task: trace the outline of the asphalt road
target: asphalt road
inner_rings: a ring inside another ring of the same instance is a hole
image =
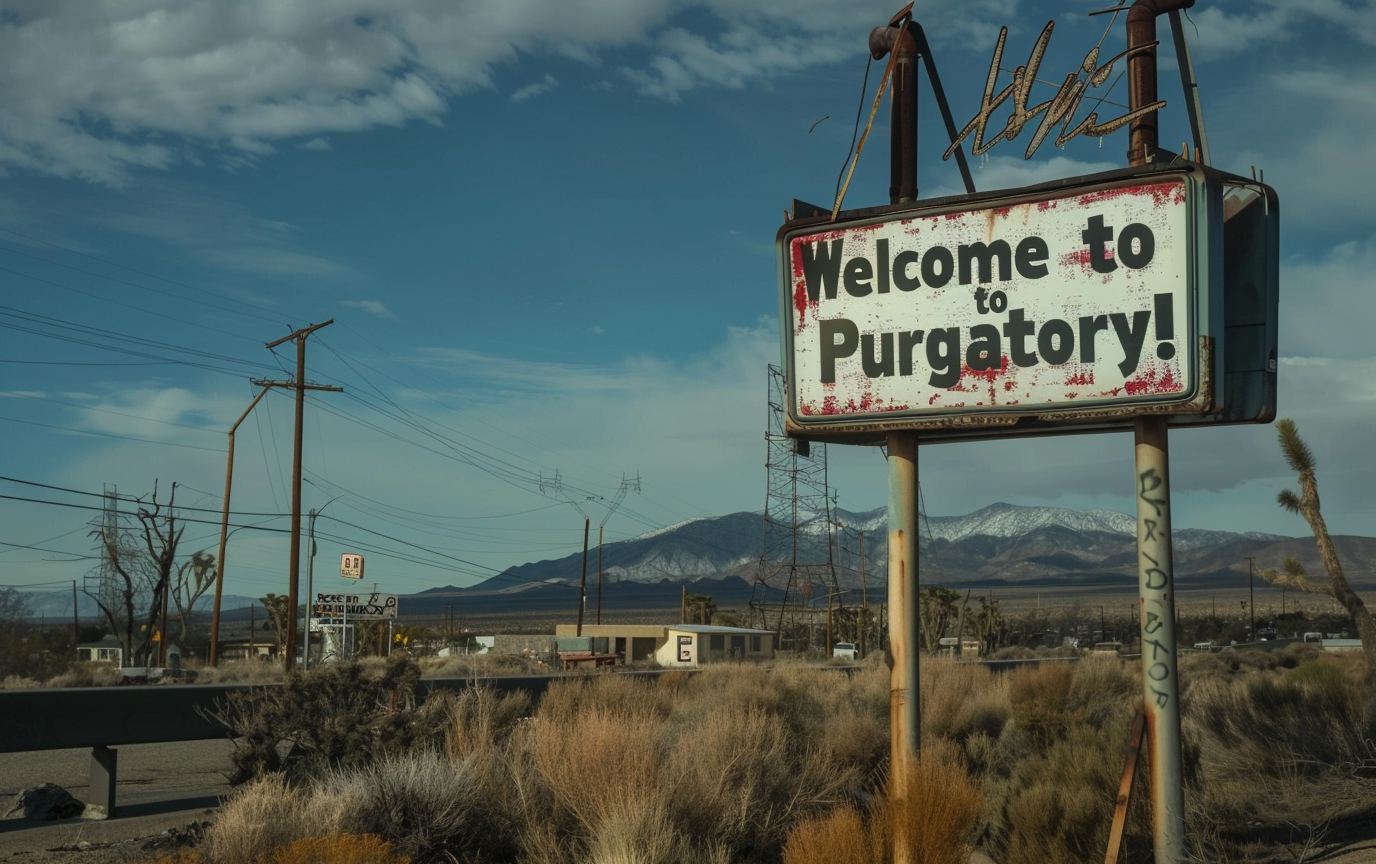
[[[206,814],[230,788],[224,776],[230,769],[231,743],[227,740],[118,746],[117,817],[106,820],[63,820],[56,822],[34,822],[20,819],[0,820],[0,859],[18,855],[18,860],[35,860],[40,851],[81,841],[101,844],[154,835],[168,828],[206,818]],[[0,754],[0,812],[8,809],[20,791],[49,781],[62,787],[80,800],[88,800],[90,752],[87,748]]]

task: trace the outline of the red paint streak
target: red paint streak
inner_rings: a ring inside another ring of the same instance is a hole
[[[956,213],[951,213],[943,214],[943,219],[948,222],[960,219],[967,215],[967,212],[960,212]]]
[[[1135,196],[1150,195],[1153,200],[1153,206],[1159,209],[1169,203],[1182,204],[1185,199],[1184,184],[1179,182],[1166,182],[1142,186],[1134,186],[1102,190],[1082,195],[1076,199],[1076,203],[1082,206],[1094,204],[1127,196]]]
[[[1065,382],[1066,386],[1090,386],[1094,384],[1094,374],[1092,370],[1089,371],[1076,373],[1068,376]]]
[[[935,393],[929,398],[928,403],[929,405],[933,405],[940,397],[941,394]]]
[[[1013,380],[1008,380],[1004,382],[1004,388],[1005,392],[1011,392],[1015,387],[1017,383]]]
[[[1181,389],[1180,384],[1175,377],[1174,370],[1170,368],[1159,374],[1155,368],[1149,368],[1136,377],[1125,382],[1123,388],[1128,395],[1146,395],[1175,393]]]
[[[998,218],[1004,218],[1008,216],[1012,209],[1010,205],[1009,207],[994,208],[993,211],[994,216]]]
[[[877,397],[871,392],[865,392],[858,401],[850,398],[845,405],[840,405],[836,396],[824,396],[820,408],[814,403],[803,403],[800,407],[800,412],[805,415],[841,415],[861,413],[887,413],[905,411],[909,409],[908,404],[885,404],[883,397]]]
[[[993,385],[996,378],[1007,373],[1010,361],[1007,356],[1002,356],[1000,362],[1000,366],[996,369],[975,370],[967,364],[962,367],[961,378],[963,380],[967,377],[979,378]]]
[[[798,316],[797,326],[795,332],[801,332],[805,327],[807,316],[807,310],[810,304],[805,283],[801,282],[796,284],[794,295],[794,306]]]
[[[1039,212],[1045,212],[1056,208],[1059,202],[1053,199],[1053,200],[1042,201],[1037,203],[1037,208]]]

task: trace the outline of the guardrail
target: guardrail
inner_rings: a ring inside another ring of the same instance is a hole
[[[172,684],[145,686],[0,690],[0,752],[18,752],[91,747],[90,803],[104,808],[108,818],[116,814],[117,747],[123,745],[210,740],[227,737],[228,729],[207,715],[217,702],[223,703],[232,693],[275,689],[282,685],[193,685]],[[436,690],[460,691],[479,683],[502,692],[524,691],[537,698],[547,690],[551,681],[581,677],[562,675],[448,679],[422,679],[415,692],[419,703]],[[658,671],[619,674],[658,675]]]

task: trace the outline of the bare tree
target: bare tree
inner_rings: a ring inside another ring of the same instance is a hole
[[[139,529],[128,529],[115,522],[104,522],[91,532],[101,545],[102,565],[97,590],[85,592],[95,599],[107,623],[121,643],[128,663],[140,659],[151,660],[150,646],[155,635],[167,640],[161,629],[174,579],[178,546],[185,528],[178,523],[174,507],[177,484],[172,483],[172,491],[166,504],[159,502],[157,480],[147,503],[140,497],[135,515]]]
[[[1327,583],[1313,581],[1299,562],[1293,559],[1286,559],[1284,573],[1268,570],[1263,572],[1262,577],[1270,582],[1332,597],[1345,608],[1356,627],[1367,663],[1368,679],[1374,693],[1365,707],[1365,720],[1368,731],[1376,731],[1376,622],[1361,598],[1350,586],[1345,576],[1333,542],[1321,513],[1314,456],[1299,435],[1294,421],[1285,417],[1276,423],[1281,450],[1287,463],[1298,475],[1299,492],[1284,490],[1278,494],[1278,503],[1284,508],[1305,518],[1315,538],[1320,558],[1329,576]]]

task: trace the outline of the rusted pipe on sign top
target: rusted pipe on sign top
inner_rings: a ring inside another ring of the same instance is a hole
[[[917,41],[908,26],[891,25],[873,30],[868,38],[871,57],[876,61],[893,52],[890,155],[891,161],[890,201],[895,204],[913,201],[917,195],[917,76],[918,60]]]
[[[1132,49],[1156,42],[1156,18],[1161,15],[1193,7],[1195,0],[1135,0],[1128,13],[1126,24],[1128,49]],[[1127,71],[1130,110],[1157,101],[1157,63],[1155,46],[1127,56]],[[1131,166],[1149,164],[1158,145],[1158,127],[1157,112],[1150,112],[1130,122],[1128,161]]]

